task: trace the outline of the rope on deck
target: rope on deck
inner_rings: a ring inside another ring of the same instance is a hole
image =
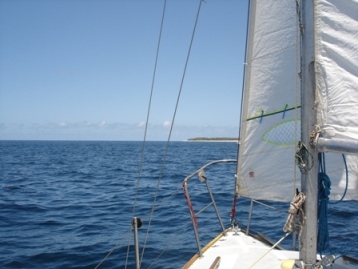
[[[250,269],[252,268],[261,260],[272,250],[284,240],[287,236],[291,234],[291,232],[286,233],[279,241],[278,241],[263,255],[255,262],[248,268]]]

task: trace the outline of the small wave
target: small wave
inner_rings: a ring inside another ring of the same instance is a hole
[[[39,222],[38,225],[48,226],[52,226],[63,225],[63,222],[58,221],[54,220],[45,220],[47,221]]]
[[[10,185],[4,186],[4,189],[14,190],[15,189],[20,189],[24,187],[24,185],[20,184],[22,185]]]

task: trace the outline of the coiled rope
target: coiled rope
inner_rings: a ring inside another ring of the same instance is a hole
[[[289,213],[289,215],[283,229],[284,232],[294,232],[298,230],[299,230],[298,234],[301,235],[302,227],[304,223],[305,219],[303,209],[302,211],[302,206],[306,198],[305,194],[302,191],[295,196],[293,200],[290,204]],[[302,215],[302,223],[299,224],[300,228],[298,229],[296,227],[298,213],[299,211]]]

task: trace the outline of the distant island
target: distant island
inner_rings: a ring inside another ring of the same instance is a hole
[[[222,142],[237,142],[238,140],[238,138],[226,137],[197,137],[195,138],[190,138],[186,140],[189,142]]]

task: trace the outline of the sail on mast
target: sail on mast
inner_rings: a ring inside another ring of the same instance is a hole
[[[358,54],[358,1],[354,0],[318,0],[316,7],[316,34],[315,38],[316,50],[315,60],[316,74],[316,87],[317,121],[319,135],[318,146],[320,151],[329,151],[358,154],[358,148]],[[327,174],[331,177],[332,184],[331,199],[341,199],[347,189],[345,199],[358,200],[358,156],[349,154],[346,158],[347,171],[343,168],[344,164],[341,154],[329,153],[327,157]]]
[[[318,113],[318,123],[322,129],[322,136],[329,138],[333,137],[358,140],[358,111],[356,107],[358,100],[358,29],[358,1],[320,0],[317,7],[316,36],[316,48],[317,52],[316,57],[317,85]]]
[[[291,201],[296,189],[300,189],[300,175],[294,161],[297,142],[301,140],[301,54],[301,24],[299,10],[300,1],[271,1],[251,1],[244,87],[240,140],[239,162],[237,174],[238,194],[252,198],[285,201]],[[316,101],[317,127],[312,127],[310,131],[318,131],[318,146],[320,151],[332,151],[335,141],[343,141],[348,144],[350,152],[358,152],[358,89],[358,24],[357,1],[353,0],[342,1],[338,0],[319,0],[313,5],[315,9],[314,36],[315,52],[314,69],[317,91],[313,97]],[[341,199],[347,187],[346,199],[358,199],[358,157],[346,156],[346,164],[341,154],[329,153],[326,158],[327,173],[332,181],[331,199]],[[347,184],[347,172],[349,180]]]
[[[240,137],[240,148],[237,184],[240,195],[258,199],[283,200],[291,200],[296,188],[296,167],[292,157],[295,153],[295,145],[299,139],[300,127],[300,88],[298,75],[300,66],[299,49],[299,42],[297,26],[297,14],[295,1],[271,1],[251,1],[250,5],[248,42],[247,47],[246,66],[244,82],[245,86]]]
[[[315,59],[316,81],[317,127],[320,137],[318,142],[325,145],[319,150],[326,151],[337,151],[343,153],[358,153],[358,35],[358,0],[318,0],[316,7],[316,31],[315,36],[316,52]],[[347,172],[344,167],[344,161],[341,154],[328,153],[326,162],[327,172],[331,179],[332,183],[331,199],[340,199],[344,193],[347,183],[346,199],[358,200],[358,156],[350,155],[346,157]],[[346,171],[348,175],[348,184],[346,177]]]

